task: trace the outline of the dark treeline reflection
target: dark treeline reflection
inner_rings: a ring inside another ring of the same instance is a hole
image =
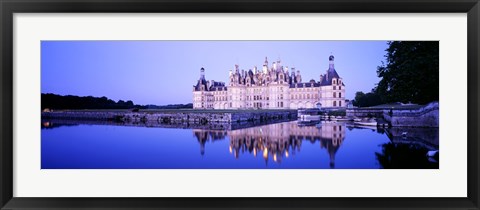
[[[337,151],[342,144],[345,138],[345,123],[336,123],[325,122],[312,126],[303,126],[296,123],[285,123],[265,125],[256,127],[229,131],[221,131],[193,130],[194,135],[200,144],[200,154],[205,155],[205,146],[207,142],[212,141],[223,140],[229,137],[229,152],[237,159],[242,155],[252,155],[255,157],[260,156],[264,159],[266,164],[270,158],[275,162],[280,163],[283,158],[288,158],[301,151],[302,144],[306,141],[312,144],[316,142],[320,143],[320,150],[327,152],[330,160],[330,168],[335,168],[335,155]]]
[[[376,153],[377,159],[382,167],[386,169],[424,169],[422,168],[437,169],[439,166],[438,158],[439,159],[438,153],[431,157],[430,158],[426,155],[428,151],[425,147],[419,147],[414,144],[398,144],[391,142],[382,145],[382,153]]]

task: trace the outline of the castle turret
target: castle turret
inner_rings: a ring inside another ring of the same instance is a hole
[[[205,80],[205,69],[202,67],[200,70],[200,80]]]
[[[300,72],[301,71],[297,70],[296,75],[296,81],[297,83],[301,83],[302,81],[301,77]]]
[[[334,57],[335,56],[331,55],[329,57],[329,69],[334,69]]]
[[[267,74],[268,72],[268,62],[267,57],[265,57],[265,61],[262,69],[264,74]]]
[[[296,83],[297,82],[295,73],[295,69],[293,66],[291,74],[292,82],[292,83]]]
[[[235,64],[235,73],[238,74],[239,72],[239,65],[237,64]]]

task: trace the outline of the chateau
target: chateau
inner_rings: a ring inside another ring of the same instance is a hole
[[[321,74],[318,82],[313,79],[307,82],[302,82],[302,77],[299,70],[282,66],[281,61],[274,62],[270,65],[266,57],[261,71],[256,66],[248,71],[243,70],[239,71],[239,66],[235,64],[235,70],[229,72],[229,83],[227,87],[224,82],[218,82],[213,80],[207,81],[205,78],[205,68],[201,68],[200,77],[196,85],[193,86],[193,109],[288,109],[311,108],[337,108],[346,107],[345,98],[345,85],[334,67],[334,55],[329,55],[329,67],[325,74]]]

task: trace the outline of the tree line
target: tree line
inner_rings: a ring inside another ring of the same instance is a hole
[[[383,104],[397,102],[407,103],[426,104],[433,101],[438,101],[439,97],[439,41],[390,41],[386,50],[386,63],[382,62],[382,65],[377,67],[377,76],[381,78],[380,82],[368,93],[358,92],[355,94],[355,98],[353,102],[353,106],[364,107],[373,106]]]
[[[137,105],[132,102],[134,101],[128,100],[127,101],[121,100],[115,101],[104,96],[103,97],[83,96],[65,95],[65,96],[49,93],[43,94],[42,92],[41,97],[41,110],[48,109],[174,109],[189,108],[193,108],[193,104],[172,104],[163,106],[153,105]]]

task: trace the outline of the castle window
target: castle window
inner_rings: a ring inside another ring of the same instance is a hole
[[[339,98],[341,98],[341,93],[339,93]]]
[[[336,101],[333,101],[333,105],[335,108],[336,104]]]
[[[336,86],[333,86],[333,90],[336,90]]]
[[[336,98],[336,92],[334,92],[333,95],[334,98]]]
[[[341,90],[341,86],[339,86],[339,90]]]
[[[342,104],[340,100],[339,102],[339,106],[343,106],[340,104]]]

